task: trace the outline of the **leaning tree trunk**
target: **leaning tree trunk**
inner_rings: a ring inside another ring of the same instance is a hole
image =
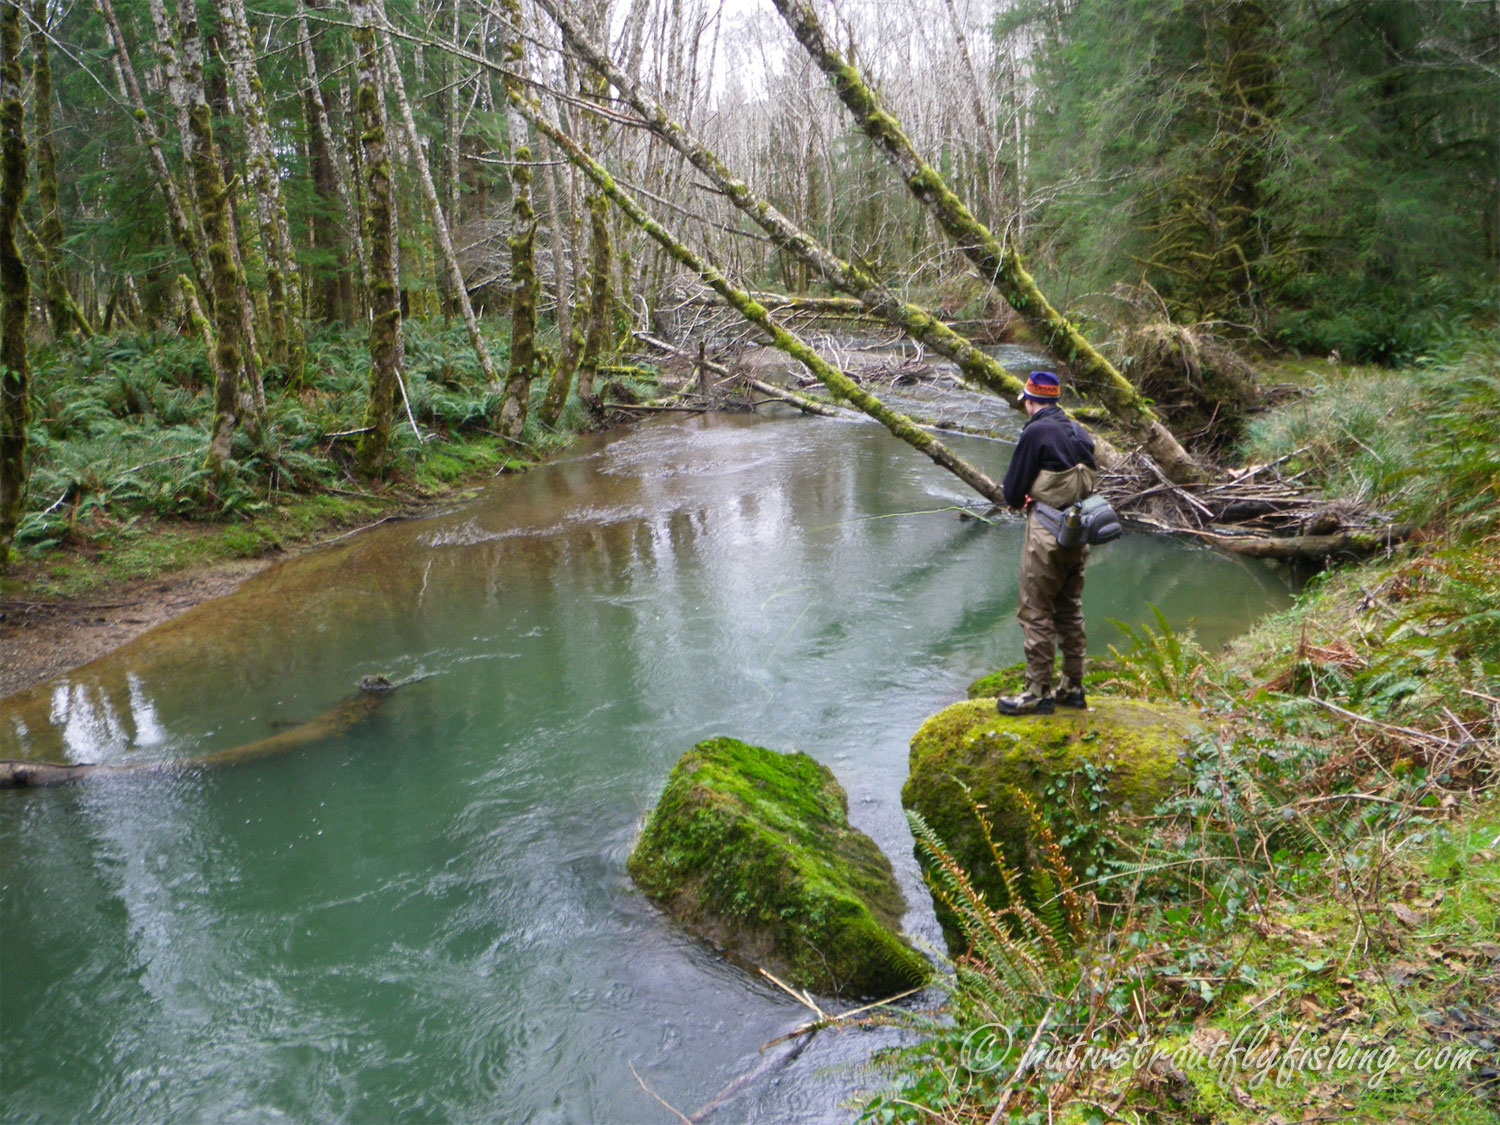
[[[396,258],[394,201],[384,113],[379,84],[379,58],[374,28],[376,18],[374,0],[352,0],[350,7],[354,28],[358,87],[356,97],[366,189],[366,217],[370,267],[369,285],[371,378],[365,430],[358,447],[357,464],[364,476],[380,476],[385,472],[397,390],[400,382],[401,316]]]
[[[182,87],[187,131],[183,135],[184,158],[191,170],[213,278],[215,347],[212,357],[215,371],[214,420],[205,464],[216,479],[225,474],[234,432],[238,424],[238,384],[242,360],[240,311],[237,292],[240,281],[231,243],[230,209],[231,189],[224,181],[215,154],[210,110],[205,90],[196,8],[193,0],[178,0],[181,19]]]
[[[1005,245],[969,211],[936,170],[918,155],[897,121],[827,39],[813,11],[803,0],[773,0],[781,15],[814,62],[829,76],[836,92],[858,124],[894,166],[917,201],[930,211],[943,231],[1038,334],[1049,351],[1069,365],[1077,382],[1098,396],[1132,437],[1140,441],[1172,481],[1201,479],[1202,469],[1154,413],[1139,392],[1090,344],[1080,331],[1050,304],[1026,269],[1015,245]]]
[[[33,60],[33,112],[36,142],[34,158],[41,218],[39,230],[47,309],[54,337],[63,338],[76,328],[85,338],[93,335],[92,329],[66,288],[62,262],[64,234],[59,203],[56,157],[51,138],[52,128],[51,110],[52,86],[47,26],[47,0],[33,0],[31,41]]]
[[[545,135],[554,142],[626,216],[656,242],[672,259],[698,276],[751,323],[768,334],[773,345],[804,365],[838,399],[846,401],[885,426],[892,434],[911,445],[993,502],[1004,502],[1000,485],[901,413],[892,410],[818,355],[809,345],[770,317],[765,307],[754,301],[747,292],[732,285],[723,275],[653,220],[599,163],[582,150],[573,139],[546,120],[531,103],[518,99],[514,104]]]
[[[678,124],[600,49],[588,38],[560,0],[537,0],[563,31],[568,45],[619,91],[620,97],[639,113],[646,127],[692,163],[731,202],[766,231],[777,246],[796,256],[823,276],[831,285],[857,298],[862,306],[953,361],[968,378],[1001,396],[1019,410],[1023,384],[995,360],[923,308],[906,301],[878,280],[868,269],[834,255],[731,172],[715,154]]]
[[[27,162],[22,91],[20,16],[19,0],[0,0],[0,569],[8,568],[27,483],[27,425],[30,420],[30,387],[26,332],[29,297],[29,277],[17,240],[21,207],[27,184]]]
[[[576,367],[578,396],[586,403],[592,402],[599,363],[612,334],[613,249],[608,222],[608,203],[602,192],[592,186],[585,196],[584,205],[589,217],[588,271],[585,284],[589,294],[585,326],[580,334],[583,342],[574,352],[572,367]],[[596,71],[584,68],[579,77],[579,94],[584,99],[600,105],[607,101],[609,84],[607,78]],[[592,40],[608,23],[608,0],[595,0],[583,6],[590,22],[584,30]],[[595,151],[602,151],[607,143],[607,131],[600,116],[585,114],[588,141]],[[544,406],[544,420],[550,423],[561,408],[567,389],[565,382],[553,404],[558,382],[556,378]]]
[[[385,52],[394,95],[399,109],[402,123],[413,153],[413,160],[433,224],[435,237],[443,260],[441,264],[453,299],[462,314],[470,340],[487,386],[495,384],[498,378],[497,373],[467,290],[467,283],[455,252],[448,225],[420,140],[390,38],[383,34]],[[382,27],[386,25],[383,0],[374,0],[373,7]]]
[[[513,198],[511,235],[508,241],[511,257],[511,344],[507,376],[498,420],[500,433],[515,441],[522,435],[529,408],[530,386],[536,374],[537,361],[535,335],[538,286],[534,262],[534,245],[537,223],[531,197],[531,152],[528,142],[524,106],[526,95],[522,79],[525,61],[522,15],[519,0],[503,0],[503,12],[510,25],[505,33],[503,85],[508,105],[507,124]]]
[[[181,193],[163,152],[160,139],[146,106],[121,28],[110,0],[97,0],[98,9],[104,19],[114,56],[113,61],[117,84],[124,99],[128,100],[133,110],[133,119],[146,142],[153,178],[162,197],[173,240],[189,260],[200,292],[210,294],[210,275],[202,256],[200,242],[183,205]]]
[[[219,23],[226,45],[230,72],[244,122],[247,150],[246,168],[254,199],[264,257],[269,309],[269,322],[272,327],[271,354],[274,361],[292,372],[299,371],[304,355],[301,288],[285,205],[280,188],[281,176],[266,115],[262,86],[254,62],[248,24],[242,0],[218,0]]]

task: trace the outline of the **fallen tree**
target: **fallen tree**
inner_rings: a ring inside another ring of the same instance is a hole
[[[883,424],[891,433],[955,475],[986,498],[998,504],[1002,499],[1001,485],[900,412],[892,410],[820,356],[814,349],[771,317],[767,310],[658,223],[617,183],[613,176],[571,137],[544,116],[536,103],[512,94],[512,104],[607,196],[617,209],[669,254],[678,264],[691,271],[749,321],[767,334],[774,346],[799,362],[840,401],[844,401]]]
[[[815,64],[827,75],[854,120],[899,173],[914,197],[933,215],[939,227],[1035,331],[1047,349],[1069,366],[1076,383],[1098,397],[1131,436],[1140,442],[1171,480],[1180,482],[1203,478],[1202,468],[1152,410],[1138,391],[1046,298],[1025,267],[1017,247],[1001,241],[973,215],[935,169],[918,154],[895,117],[888,112],[851,64],[831,45],[811,8],[800,0],[773,0],[778,11]]]
[[[853,297],[853,302],[836,298],[797,298],[802,309],[848,313],[864,308],[955,363],[965,377],[1005,399],[1017,410],[1024,384],[998,362],[928,310],[910,302],[884,284],[869,268],[835,255],[732,172],[717,155],[685,130],[598,46],[592,42],[561,0],[536,0],[562,31],[566,46],[614,86],[621,97],[638,115],[642,124],[691,163],[732,204],[764,230],[774,243],[817,271],[831,286]],[[1108,466],[1121,458],[1114,446],[1095,435],[1101,462]],[[1132,412],[1120,418],[1131,432],[1140,429]],[[1173,458],[1186,457],[1178,445]],[[1130,402],[1141,403],[1132,388]],[[793,300],[776,295],[777,303]]]

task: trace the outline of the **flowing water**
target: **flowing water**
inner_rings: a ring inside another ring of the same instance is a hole
[[[570,455],[433,518],[385,525],[277,566],[88,667],[0,703],[0,756],[124,762],[197,755],[262,739],[338,704],[365,674],[429,677],[402,687],[361,726],[286,755],[229,768],[0,794],[0,1116],[9,1121],[672,1121],[642,1085],[689,1113],[759,1067],[711,1121],[841,1121],[850,1093],[871,1080],[857,1065],[895,1032],[822,1033],[802,1050],[757,1048],[805,1020],[806,1009],[682,932],[633,889],[623,869],[634,834],[678,755],[713,733],[810,753],[830,766],[850,794],[851,818],[890,855],[912,907],[906,923],[920,941],[938,942],[898,802],[910,733],[975,677],[1020,658],[1015,585],[1020,525],[961,521],[948,507],[973,501],[959,483],[871,424],[723,415],[645,426],[581,442]],[[1085,598],[1095,653],[1120,636],[1104,619],[1146,622],[1149,601],[1213,646],[1290,597],[1274,570],[1137,533],[1095,553]],[[965,454],[999,474],[1010,451],[1004,443],[954,438]]]

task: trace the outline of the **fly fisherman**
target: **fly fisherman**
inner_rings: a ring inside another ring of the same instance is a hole
[[[1088,545],[1062,547],[1035,510],[1036,500],[1060,510],[1092,495],[1096,472],[1093,439],[1060,409],[1060,378],[1050,371],[1031,371],[1022,396],[1027,417],[1003,480],[1003,496],[1010,509],[1026,509],[1027,519],[1020,565],[1018,617],[1023,631],[1026,662],[1025,688],[1021,694],[997,699],[998,712],[1006,715],[1051,714],[1055,705],[1086,708],[1083,684],[1086,640],[1081,598]],[[1055,644],[1061,643],[1064,667],[1055,697],[1052,691]]]

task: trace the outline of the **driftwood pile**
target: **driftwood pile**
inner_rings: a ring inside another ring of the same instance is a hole
[[[1285,475],[1280,467],[1297,456],[1300,450],[1275,461],[1236,470],[1203,482],[1187,484],[1170,483],[1151,460],[1134,453],[1099,476],[1098,489],[1122,515],[1153,528],[1196,536],[1235,553],[1289,561],[1321,559],[1334,555],[1367,555],[1406,537],[1410,530],[1356,504],[1330,500],[1300,480],[1304,473]]]

